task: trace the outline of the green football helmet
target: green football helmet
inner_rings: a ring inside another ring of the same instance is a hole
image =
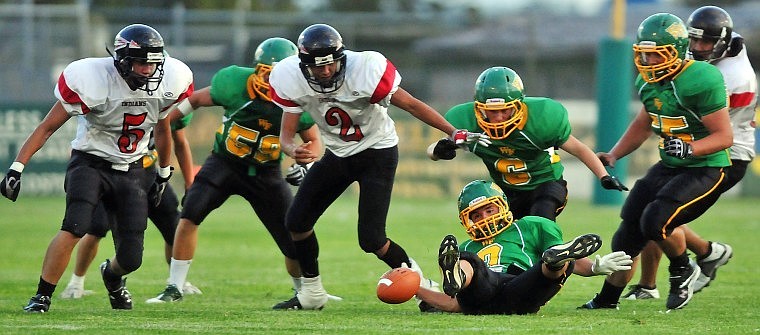
[[[267,101],[271,101],[269,94],[270,85],[269,84],[269,75],[273,66],[278,62],[298,52],[296,45],[292,42],[283,38],[275,37],[264,40],[256,49],[254,56],[254,62],[255,72],[249,79],[248,86],[249,94],[252,98],[257,94],[263,99]]]
[[[525,96],[523,82],[517,73],[511,69],[506,67],[492,67],[482,72],[477,79],[475,85],[475,113],[478,124],[491,139],[503,139],[509,136],[526,118],[525,106],[522,102]],[[500,122],[489,122],[486,112],[488,110],[504,110],[514,108],[514,112],[507,120]]]
[[[513,216],[511,212],[505,195],[499,186],[492,182],[481,180],[476,180],[467,184],[460,193],[458,200],[458,206],[460,222],[472,240],[482,242],[487,244],[492,242],[495,236],[509,227],[513,222]],[[474,211],[490,204],[495,205],[499,212],[473,222],[471,215]]]
[[[634,62],[643,79],[650,83],[658,82],[679,71],[687,53],[689,39],[686,27],[681,19],[674,15],[667,13],[658,13],[648,17],[639,25],[637,33],[637,43],[633,45],[634,55]],[[651,65],[651,58],[659,58],[665,60]]]

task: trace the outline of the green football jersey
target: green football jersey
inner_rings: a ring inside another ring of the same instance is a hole
[[[224,112],[222,123],[216,134],[213,152],[228,157],[237,158],[251,166],[280,164],[283,154],[281,150],[279,138],[282,114],[282,109],[273,103],[259,98],[253,90],[248,90],[249,80],[256,69],[232,65],[218,71],[212,78],[210,90],[210,94],[214,104],[224,107]],[[298,131],[306,130],[315,124],[308,113],[303,113],[301,117]]]
[[[485,245],[479,242],[468,240],[460,244],[460,249],[475,253],[483,260],[490,269],[496,272],[506,272],[508,267],[512,264],[524,270],[540,263],[540,258],[544,251],[553,246],[564,243],[561,228],[553,221],[539,216],[526,216],[516,221],[509,227],[497,235],[492,243]]]
[[[702,117],[717,111],[727,106],[727,92],[721,72],[714,66],[706,62],[700,62],[688,61],[683,70],[675,76],[673,80],[660,83],[646,83],[639,74],[636,80],[636,85],[641,100],[651,119],[651,127],[656,134],[662,137],[671,136],[676,136],[687,142],[696,141],[709,135],[709,131],[701,121]],[[664,150],[662,138],[659,143],[659,152],[661,160],[666,166],[675,167],[721,167],[730,166],[729,149],[719,151],[708,155],[682,159],[667,155]]]
[[[527,120],[522,126],[511,133],[507,138],[500,140],[492,140],[492,144],[487,147],[471,144],[467,148],[481,159],[486,166],[493,181],[504,189],[531,190],[543,183],[560,179],[564,169],[560,162],[559,156],[554,150],[567,141],[571,133],[571,129],[566,109],[558,102],[549,98],[533,97],[526,97],[524,101]],[[454,127],[474,132],[483,132],[476,121],[474,102],[469,102],[452,107],[444,116]]]

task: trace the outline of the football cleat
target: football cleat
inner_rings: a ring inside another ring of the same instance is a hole
[[[576,308],[579,309],[613,309],[617,310],[619,309],[617,301],[616,303],[601,303],[595,300],[598,296],[598,293],[595,297],[586,303]]]
[[[187,295],[193,295],[195,294],[200,295],[203,293],[200,289],[189,282],[186,281],[182,288],[182,294]]]
[[[654,299],[659,299],[660,295],[657,288],[649,289],[643,287],[637,284],[635,285],[629,285],[629,291],[622,296],[628,300],[633,300]]]
[[[669,267],[670,277],[670,289],[666,305],[667,309],[680,309],[687,305],[693,296],[693,289],[700,272],[699,266],[691,259],[690,262],[687,266],[677,267]]]
[[[303,308],[299,301],[297,296],[294,296],[290,299],[276,304],[271,308],[274,310],[298,310],[303,309]]]
[[[106,270],[110,263],[108,259],[100,265],[100,269],[104,284],[108,292],[109,299],[112,309],[121,309],[132,310],[132,301],[130,292],[126,289],[126,278],[123,278],[116,284],[108,282],[105,275]]]
[[[700,291],[705,287],[709,286],[710,282],[716,278],[717,269],[721,266],[727,264],[733,253],[730,245],[717,242],[711,242],[711,246],[712,252],[708,256],[701,260],[697,260],[697,265],[700,267],[701,271],[695,283],[694,288],[695,293]]]
[[[48,311],[51,303],[51,299],[50,296],[40,295],[42,294],[37,294],[31,298],[27,306],[24,307],[23,310],[30,313],[44,313]]]
[[[146,303],[151,304],[161,303],[174,302],[180,301],[184,298],[182,294],[174,284],[170,284],[156,297],[146,300]]]
[[[443,289],[444,293],[454,298],[458,292],[463,288],[465,277],[464,272],[460,269],[458,244],[454,235],[446,235],[442,241],[439,248],[438,261],[439,266],[443,275]]]
[[[557,269],[566,263],[570,261],[586,257],[594,253],[601,247],[602,243],[601,236],[594,234],[586,234],[577,237],[566,243],[554,246],[548,249],[542,254],[541,259],[550,269]]]

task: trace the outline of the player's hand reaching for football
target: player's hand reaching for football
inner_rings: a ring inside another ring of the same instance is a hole
[[[0,193],[7,198],[14,202],[15,202],[17,198],[20,191],[21,185],[21,172],[23,169],[24,165],[18,162],[14,162],[9,169],[6,175],[0,183]]]
[[[480,133],[470,132],[466,130],[460,129],[456,129],[451,135],[451,140],[457,145],[466,145],[470,144],[475,143],[482,146],[487,147],[491,144],[490,138],[486,134]]]

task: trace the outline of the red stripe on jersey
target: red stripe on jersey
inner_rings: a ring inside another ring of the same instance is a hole
[[[85,104],[77,93],[70,89],[66,82],[63,72],[59,77],[58,84],[58,89],[64,101],[69,104],[74,104],[78,103],[82,108],[83,115],[90,112],[89,107]]]
[[[386,69],[370,99],[370,103],[377,103],[389,94],[393,86],[395,79],[396,68],[390,61],[386,59]]]
[[[730,97],[730,102],[729,106],[730,108],[734,108],[748,106],[754,97],[754,92],[743,92],[745,93],[732,94]]]
[[[194,91],[194,83],[191,82],[186,91],[181,94],[180,95],[172,104],[162,109],[162,112],[168,108],[188,97],[191,96]]]
[[[279,96],[273,86],[270,86],[270,90],[269,93],[272,100],[273,101],[287,107],[297,107],[300,106],[296,103],[290,100],[285,99]]]

